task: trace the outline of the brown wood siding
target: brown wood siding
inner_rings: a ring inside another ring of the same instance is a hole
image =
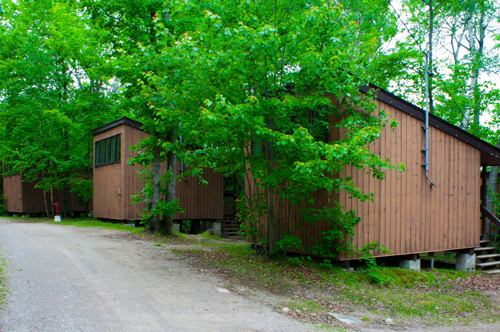
[[[44,194],[43,190],[34,188],[36,183],[32,182],[22,181],[23,191],[23,207],[24,213],[42,213],[46,211],[45,204]],[[46,193],[49,195],[47,203],[50,209],[51,208],[50,197],[50,193]]]
[[[93,162],[94,167],[93,180],[93,215],[98,218],[124,220],[125,218],[125,204],[129,203],[130,199],[126,196],[124,182],[124,168],[127,168],[124,150],[124,138],[125,124],[94,136],[94,144],[93,148],[95,152],[95,142],[114,135],[121,134],[121,162],[119,163],[95,167],[95,154]]]
[[[3,177],[3,186],[4,204],[8,212],[15,213],[22,213],[23,211],[22,189],[21,174],[16,174],[18,175],[6,176]]]
[[[185,212],[176,215],[174,219],[223,219],[224,210],[223,197],[224,183],[222,173],[215,172],[210,169],[205,169],[202,178],[208,182],[207,187],[200,183],[197,178],[189,177],[176,183],[176,190],[175,197],[180,200],[180,204]],[[176,168],[177,175],[181,175],[181,163],[178,161]]]
[[[405,172],[387,169],[384,181],[379,181],[351,167],[342,172],[341,177],[351,176],[357,187],[366,192],[375,191],[374,202],[362,202],[348,198],[345,192],[341,193],[340,201],[346,210],[353,208],[362,221],[356,226],[356,234],[352,240],[354,246],[360,246],[374,241],[390,250],[392,255],[401,255],[468,248],[479,245],[480,229],[480,215],[479,211],[480,187],[479,169],[480,165],[480,151],[473,147],[435,128],[430,127],[429,158],[429,178],[436,184],[431,188],[425,176],[424,160],[425,135],[423,129],[423,122],[378,100],[377,105],[398,121],[399,125],[394,131],[387,127],[382,130],[380,139],[369,145],[371,150],[383,159],[389,158],[393,164],[405,163]],[[340,259],[350,259],[344,253]],[[378,251],[375,256],[382,256]]]
[[[149,136],[147,133],[139,129],[125,125],[121,125],[125,127],[122,137],[122,154],[123,174],[124,198],[124,220],[138,220],[142,219],[141,214],[147,207],[146,203],[140,203],[132,205],[132,195],[139,193],[141,193],[144,187],[144,182],[139,180],[139,176],[137,172],[140,168],[140,166],[129,166],[126,161],[136,156],[138,152],[134,150],[129,152],[130,147],[139,143],[139,141]]]
[[[422,151],[425,146],[424,122],[381,101],[377,100],[377,106],[399,122],[399,126],[394,130],[388,127],[382,129],[380,138],[369,145],[369,149],[384,160],[389,158],[392,164],[404,163],[406,171],[386,170],[384,181],[377,180],[365,172],[349,166],[337,176],[344,178],[351,177],[357,187],[364,192],[374,192],[373,201],[362,202],[349,198],[345,191],[328,197],[326,192],[316,193],[316,207],[332,207],[337,200],[343,207],[344,211],[354,210],[361,219],[355,229],[355,236],[345,239],[352,242],[355,247],[360,247],[371,242],[376,242],[390,250],[392,255],[401,255],[469,248],[479,246],[480,228],[480,172],[481,152],[468,144],[433,127],[430,128],[429,157],[429,178],[436,184],[431,188],[426,178],[424,166],[425,156]],[[288,205],[288,218],[283,218],[280,225],[281,237],[287,230],[300,237],[305,247],[311,246],[321,237],[321,232],[328,229],[328,225],[325,221],[312,226],[300,222],[299,207]],[[345,130],[331,126],[330,141],[334,141],[346,134]],[[257,191],[252,181],[247,181],[246,193]],[[339,254],[339,260],[353,259],[348,254]],[[373,254],[378,257],[383,255],[377,251]],[[265,229],[267,217],[262,220]],[[253,176],[246,175],[251,180]]]
[[[145,202],[132,205],[132,196],[143,191],[145,181],[140,181],[137,172],[139,166],[131,166],[127,164],[127,160],[137,155],[137,151],[129,151],[130,147],[137,144],[141,140],[149,135],[142,130],[123,124],[93,136],[95,142],[121,133],[121,163],[107,165],[94,168],[94,217],[119,220],[140,220],[143,212],[147,206]],[[217,173],[207,169],[202,177],[209,182],[208,187],[198,183],[198,179],[188,178],[176,183],[176,199],[180,199],[181,205],[186,213],[176,215],[174,219],[218,219],[223,217],[223,178],[221,173]],[[162,163],[162,174],[166,173],[166,163]],[[180,162],[178,162],[176,173],[180,174]]]

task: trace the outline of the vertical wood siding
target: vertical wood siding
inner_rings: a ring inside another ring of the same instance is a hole
[[[394,131],[387,127],[382,130],[380,139],[369,145],[370,150],[384,159],[389,158],[393,164],[404,163],[406,172],[387,169],[384,181],[376,180],[361,171],[349,168],[341,173],[341,177],[352,176],[354,184],[366,192],[375,191],[374,201],[362,203],[353,199],[349,199],[345,193],[341,193],[340,201],[345,210],[353,209],[361,219],[355,230],[356,234],[352,240],[354,246],[359,246],[375,241],[389,249],[392,255],[400,255],[469,248],[479,245],[480,229],[480,180],[479,176],[480,160],[480,151],[473,147],[433,127],[430,127],[429,158],[429,178],[436,184],[432,188],[425,177],[424,160],[425,135],[423,129],[423,122],[378,100],[378,107],[386,110],[389,116],[396,119],[399,125]],[[350,259],[344,253],[340,259]],[[376,256],[382,255],[377,251]]]
[[[34,188],[36,183],[32,182],[22,181],[23,191],[23,207],[24,213],[42,213],[46,211],[45,204],[44,194],[43,190]],[[51,210],[50,192],[46,193],[47,197],[47,204],[50,212]],[[58,192],[54,194],[55,198],[59,196]]]
[[[121,155],[122,161],[120,164],[122,165],[122,177],[123,203],[124,215],[122,219],[127,220],[140,220],[143,212],[147,207],[147,203],[139,203],[132,205],[132,195],[139,193],[141,193],[144,187],[144,182],[139,180],[139,176],[137,172],[140,168],[140,166],[129,166],[126,161],[138,155],[138,151],[129,151],[130,147],[139,143],[139,141],[150,136],[147,133],[139,129],[125,125],[119,126],[124,128],[122,136],[121,147],[122,151]]]
[[[94,142],[121,133],[121,163],[107,165],[94,168],[94,215],[99,218],[122,220],[139,220],[143,212],[147,207],[146,203],[140,203],[132,205],[132,195],[143,192],[144,182],[139,180],[137,172],[139,166],[131,166],[127,164],[127,160],[134,157],[138,152],[129,150],[130,146],[135,145],[142,139],[149,135],[140,129],[138,129],[124,124],[98,134],[94,138]],[[223,178],[221,173],[216,173],[211,170],[205,170],[203,178],[209,182],[209,186],[200,185],[197,179],[189,178],[176,183],[176,199],[180,199],[181,205],[186,213],[176,215],[174,219],[218,219],[223,217]],[[166,163],[162,163],[161,173],[166,173]],[[179,161],[176,168],[177,175],[181,173]]]
[[[210,183],[206,186],[200,184],[197,178],[189,177],[176,183],[176,193],[175,197],[180,200],[180,204],[185,212],[176,215],[174,219],[222,219],[224,211],[223,197],[224,183],[222,173],[215,172],[210,169],[205,169],[202,178]],[[176,167],[177,176],[181,174],[181,163],[179,161]]]
[[[373,153],[379,155],[384,160],[389,158],[392,164],[404,163],[406,171],[386,170],[384,181],[378,181],[364,171],[349,166],[337,176],[344,178],[351,177],[357,187],[363,191],[375,193],[373,201],[362,202],[349,198],[345,191],[330,196],[325,192],[316,193],[315,207],[333,207],[337,200],[342,206],[344,211],[354,210],[361,219],[355,229],[355,235],[346,241],[352,241],[354,246],[358,247],[375,241],[389,249],[392,255],[402,255],[458,249],[471,248],[479,245],[480,229],[480,151],[473,147],[433,127],[430,128],[429,157],[429,178],[436,184],[431,188],[426,178],[424,167],[425,156],[422,151],[425,146],[424,123],[417,119],[381,101],[376,100],[377,106],[398,122],[399,126],[394,130],[388,127],[382,129],[380,138],[368,146]],[[321,237],[321,233],[329,228],[328,224],[324,221],[311,226],[301,222],[299,207],[288,204],[286,218],[283,214],[280,224],[281,237],[287,230],[300,237],[305,247],[311,246]],[[331,126],[329,141],[336,141],[345,134],[344,130]],[[246,189],[247,194],[257,190],[251,175],[247,175]],[[339,254],[339,260],[353,259],[348,254]],[[267,218],[261,220],[266,228]],[[385,256],[377,251],[374,256]]]
[[[18,175],[6,176],[3,179],[3,186],[4,204],[8,212],[17,213],[22,213],[23,211],[22,189],[21,174],[16,174]]]
[[[4,192],[4,203],[8,212],[13,213],[46,213],[44,194],[43,190],[35,188],[35,183],[24,181],[23,180],[22,174],[4,177],[4,182],[3,186]],[[73,194],[71,194],[71,211],[76,212],[85,211],[85,207],[81,205]],[[62,203],[62,196],[60,190],[53,190],[54,202]],[[47,205],[50,213],[52,209],[51,193],[47,191]]]
[[[119,163],[95,167],[95,153],[93,163],[94,167],[93,180],[93,215],[98,218],[124,220],[125,218],[125,208],[126,204],[130,205],[130,199],[126,194],[124,182],[125,182],[124,174],[126,170],[133,167],[126,167],[126,156],[124,152],[124,134],[126,125],[121,125],[104,132],[98,134],[94,136],[94,144],[93,148],[95,152],[95,142],[114,135],[121,134],[121,162]]]

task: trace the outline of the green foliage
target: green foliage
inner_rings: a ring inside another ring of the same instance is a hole
[[[381,246],[376,242],[371,242],[366,244],[359,248],[357,248],[353,251],[352,256],[359,255],[359,260],[366,262],[368,268],[367,275],[369,277],[376,283],[381,284],[387,284],[392,281],[390,277],[381,273],[380,274],[380,269],[373,254],[373,251],[376,250],[383,254],[390,254],[391,252],[384,247],[386,246]]]
[[[14,173],[22,172],[26,181],[35,182],[36,187],[48,192],[54,189],[62,190],[68,198],[70,189],[87,205],[92,195],[91,179],[92,169],[92,137],[91,130],[117,117],[118,112],[111,108],[115,88],[112,83],[111,66],[106,60],[108,47],[101,43],[102,30],[89,29],[89,17],[81,11],[80,3],[57,1],[50,2],[22,0],[4,3],[0,31],[3,41],[0,50],[0,89],[2,93],[0,100],[0,157],[11,165]]]
[[[411,32],[411,36],[405,31],[406,40],[397,40],[398,47],[407,49],[407,56],[404,62],[408,69],[399,73],[396,82],[411,82],[411,84],[397,84],[394,89],[405,98],[423,107],[425,102],[424,80],[425,56],[423,52],[431,48],[436,51],[432,52],[432,61],[430,71],[435,74],[430,80],[430,87],[433,97],[433,109],[435,114],[452,123],[460,126],[471,133],[496,145],[498,138],[496,126],[499,120],[497,103],[500,99],[500,92],[490,74],[498,71],[499,48],[487,41],[495,36],[496,32],[489,27],[497,24],[500,17],[500,7],[497,2],[489,0],[471,1],[439,1],[434,3],[432,12],[429,6],[432,2],[405,0],[402,10],[408,27]],[[432,42],[429,41],[431,12],[433,21],[432,28]],[[445,48],[446,52],[438,51]]]
[[[149,227],[151,219],[155,216],[170,215],[172,216],[178,213],[184,213],[184,210],[180,206],[180,202],[178,199],[168,202],[162,199],[153,207],[151,203],[153,192],[151,177],[152,175],[150,169],[146,169],[144,170],[138,170],[139,178],[146,183],[141,192],[136,194],[132,195],[132,204],[144,203],[148,205],[147,209],[141,212],[142,224],[143,224]],[[171,175],[167,173],[162,176],[163,181]],[[161,232],[165,232],[169,234],[169,232],[165,230],[160,230]],[[165,185],[162,186],[164,189]]]
[[[187,10],[193,15],[191,29],[169,37],[177,43],[168,43],[156,53],[148,53],[161,64],[145,76],[150,83],[164,87],[151,103],[163,123],[169,123],[173,116],[182,122],[181,133],[185,144],[200,148],[185,152],[185,156],[196,166],[215,167],[227,175],[244,174],[245,198],[240,201],[239,215],[245,222],[244,231],[256,245],[271,254],[277,250],[277,242],[284,236],[278,231],[290,216],[284,211],[289,204],[304,206],[303,219],[314,219],[320,213],[336,229],[326,235],[334,244],[344,235],[339,231],[350,226],[355,219],[350,212],[343,212],[340,206],[332,207],[333,211],[314,210],[314,192],[325,190],[330,194],[345,191],[355,199],[368,200],[372,194],[361,192],[351,180],[332,176],[353,165],[379,179],[383,179],[383,169],[394,167],[369,151],[365,146],[379,137],[381,128],[386,124],[386,115],[358,90],[360,86],[374,80],[372,73],[380,73],[384,65],[379,49],[383,42],[395,32],[393,18],[388,15],[375,16],[375,11],[363,9],[355,2],[346,2],[345,6],[334,2],[289,2],[263,0],[249,3],[213,1],[198,7],[203,16],[197,16],[196,9]],[[335,127],[346,130],[346,135],[335,142],[325,137],[336,117]],[[185,15],[186,5],[169,11],[174,22],[178,10]],[[373,8],[383,8],[388,5],[381,1],[369,1]],[[322,248],[324,253],[332,254],[328,248]]]

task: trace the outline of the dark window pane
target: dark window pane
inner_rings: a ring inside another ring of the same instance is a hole
[[[101,151],[100,152],[101,157],[100,160],[100,165],[103,165],[105,162],[105,140],[101,140],[100,143],[101,147],[100,148]]]
[[[100,142],[96,142],[95,145],[95,166],[99,166],[101,164],[99,163],[100,157]]]
[[[115,136],[111,138],[111,161],[112,163],[116,162],[116,157],[115,159],[116,153],[115,155],[116,149],[116,136]]]
[[[121,160],[121,136],[120,134],[115,137],[117,137],[116,146],[116,158],[119,163]]]
[[[107,139],[106,140],[106,164],[109,163],[110,163],[110,157],[111,153],[110,144],[110,138],[109,138]]]

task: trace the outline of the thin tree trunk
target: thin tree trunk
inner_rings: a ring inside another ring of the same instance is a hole
[[[166,203],[172,203],[175,199],[175,189],[176,183],[175,179],[177,158],[176,154],[171,151],[167,151],[167,162],[168,168],[171,173],[171,177],[167,187],[167,191],[165,199],[166,199]],[[172,227],[174,215],[173,214],[169,215],[164,215],[162,224],[161,231],[166,234],[171,234]]]
[[[50,218],[49,213],[47,199],[47,194],[45,189],[43,190],[44,196],[44,201],[45,209],[47,217],[48,218]]]
[[[156,143],[153,148],[153,159],[152,180],[152,184],[153,194],[152,199],[151,210],[155,209],[161,197],[161,186],[160,182],[161,174],[161,167],[160,148]],[[151,233],[158,233],[160,229],[159,230],[159,226],[160,215],[155,215],[151,217],[149,229],[148,231]]]
[[[50,190],[51,196],[51,206],[52,216],[54,216],[55,215],[54,210],[54,201],[53,188],[52,186]]]
[[[489,176],[487,187],[486,200],[485,205],[487,209],[493,213],[493,206],[492,202],[495,197],[498,194],[496,190],[499,172],[499,166],[493,166],[490,171]],[[491,221],[487,218],[485,218],[486,223],[485,221],[484,239],[488,241],[490,236],[491,230]],[[500,148],[500,135],[496,146]]]
[[[65,217],[71,217],[72,213],[71,208],[71,194],[69,189],[67,185],[65,185],[61,190],[62,201],[61,214]]]
[[[429,21],[429,51],[428,56],[429,60],[428,65],[428,70],[431,75],[428,75],[429,107],[429,111],[432,115],[434,113],[433,102],[432,92],[433,88],[432,80],[433,66],[433,60],[432,62],[433,56],[433,36],[434,10],[432,0],[429,0],[429,16],[430,14]]]
[[[268,187],[267,191],[268,201],[267,200],[268,208],[268,249],[270,254],[273,254],[277,249],[277,244],[279,236],[278,231],[278,226],[279,220],[277,214],[275,210],[275,191],[273,187]],[[274,157],[273,148],[271,142],[266,142],[266,158],[269,163],[269,167],[268,172],[271,173],[273,166],[273,155]],[[268,128],[274,129],[274,121],[268,121]]]
[[[473,9],[471,9],[469,14],[469,18],[467,26],[469,36],[470,50],[470,54],[475,58],[475,42],[474,23],[472,18],[473,14]],[[477,83],[477,78],[476,71],[472,69],[467,92],[467,100],[474,100],[474,88]],[[465,129],[471,123],[471,119],[473,116],[473,108],[468,104],[465,109],[464,117],[460,125],[460,129]],[[475,66],[473,63],[473,67]]]

